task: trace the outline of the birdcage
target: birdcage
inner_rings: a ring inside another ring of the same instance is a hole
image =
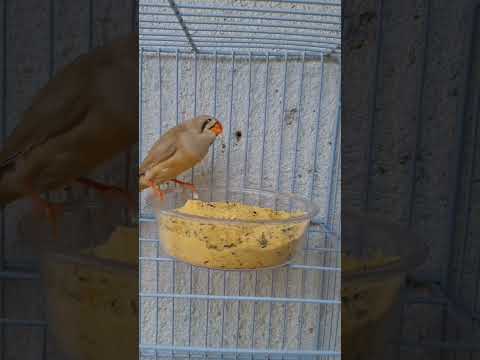
[[[140,162],[157,137],[167,129],[195,115],[210,114],[220,119],[225,127],[223,139],[213,145],[204,163],[186,175],[186,179],[211,186],[240,187],[299,193],[315,201],[322,209],[311,226],[305,249],[292,263],[278,269],[251,271],[223,271],[198,268],[175,261],[163,254],[157,238],[152,211],[143,203],[141,220],[140,267],[140,353],[142,359],[180,357],[231,358],[338,358],[340,354],[340,245],[338,240],[340,187],[340,1],[142,1],[139,6],[140,50]]]

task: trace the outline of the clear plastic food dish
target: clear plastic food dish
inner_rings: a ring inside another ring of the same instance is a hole
[[[311,220],[319,210],[312,202],[293,194],[250,189],[199,188],[197,198],[193,198],[192,193],[176,189],[167,193],[163,201],[152,195],[149,199],[156,215],[159,239],[166,254],[181,261],[197,266],[214,269],[237,270],[250,270],[277,267],[287,264],[299,250],[303,249],[305,234]]]

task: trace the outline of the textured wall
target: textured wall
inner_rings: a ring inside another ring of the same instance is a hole
[[[469,73],[470,60],[474,69],[478,69],[478,56],[471,58],[470,48],[472,39],[478,39],[473,30],[476,1],[430,1],[352,0],[345,3],[343,78],[345,82],[343,127],[342,160],[344,168],[349,170],[342,173],[342,197],[345,204],[385,215],[389,218],[407,223],[421,232],[431,246],[430,256],[422,269],[424,276],[440,283],[453,299],[463,305],[468,319],[458,330],[454,321],[442,321],[443,315],[449,313],[440,305],[427,302],[407,304],[405,308],[403,340],[410,343],[421,341],[435,342],[464,340],[476,343],[471,337],[476,325],[471,319],[471,309],[479,304],[471,290],[478,287],[478,272],[472,272],[472,263],[478,264],[478,238],[477,221],[470,220],[470,232],[466,231],[465,219],[476,203],[475,184],[471,185],[472,174],[478,162],[473,156],[475,123],[479,121],[474,99],[478,99],[478,77],[477,71]],[[419,348],[414,346],[401,353],[401,359],[439,359],[439,348]],[[444,358],[461,358],[470,356],[469,352],[443,352]],[[465,129],[466,146],[463,150],[458,140],[462,138],[462,129]],[[473,41],[474,52],[478,54],[478,41]],[[469,216],[475,216],[474,209]],[[460,158],[460,169],[457,173]]]

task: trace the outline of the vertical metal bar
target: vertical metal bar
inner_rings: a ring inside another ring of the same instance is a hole
[[[426,14],[424,30],[424,37],[425,45],[423,49],[418,86],[417,89],[417,96],[416,113],[417,125],[415,133],[414,153],[411,164],[410,171],[410,177],[411,185],[409,191],[409,205],[408,224],[410,228],[413,224],[414,216],[415,199],[416,189],[416,172],[417,158],[419,155],[420,147],[422,140],[423,110],[423,103],[425,87],[425,75],[426,71],[429,42],[430,16],[430,0],[426,0]]]
[[[132,31],[135,32],[137,31],[137,15],[138,17],[137,11],[138,7],[137,0],[132,0]]]
[[[457,135],[455,143],[455,160],[453,163],[453,183],[451,187],[454,191],[451,192],[453,198],[449,202],[451,205],[449,209],[449,237],[450,241],[449,254],[450,254],[447,269],[452,269],[455,264],[455,256],[457,252],[454,245],[455,241],[457,226],[456,218],[460,205],[460,201],[462,185],[461,181],[462,177],[462,172],[465,166],[464,146],[466,135],[466,124],[468,105],[470,101],[468,97],[470,89],[473,83],[472,74],[474,65],[476,61],[475,50],[476,40],[475,31],[478,25],[479,11],[480,7],[477,6],[473,15],[472,30],[469,34],[469,38],[466,42],[469,44],[468,61],[464,75],[462,80],[465,85],[464,92],[464,97],[461,109],[461,113],[457,122]],[[444,288],[450,292],[455,281],[454,277],[451,271],[447,271],[443,282]],[[459,252],[463,253],[463,249]]]
[[[471,162],[467,165],[469,170],[466,175],[466,189],[465,193],[467,212],[465,219],[465,227],[462,244],[461,257],[460,261],[462,265],[457,274],[455,293],[458,296],[464,280],[464,273],[465,255],[472,252],[474,241],[473,234],[470,234],[470,226],[472,214],[472,196],[474,179],[478,176],[475,173],[475,167],[478,162],[478,147],[479,143],[478,138],[479,118],[480,104],[479,95],[473,83],[474,79],[471,75],[472,70],[468,69],[469,78],[473,79],[468,84],[467,93],[472,92],[470,103],[472,108],[474,109],[469,117],[471,120],[473,139],[471,148],[473,152]],[[474,299],[472,299],[471,309],[472,315],[474,314],[478,303],[480,274],[480,261],[477,259],[474,281],[475,281],[474,292]],[[472,32],[472,38],[475,39],[478,23],[479,5],[475,9]],[[471,67],[478,62],[477,52],[472,42],[469,62]],[[472,316],[471,327],[473,331],[475,328],[475,321]],[[453,232],[450,240],[453,242],[456,239]],[[470,358],[473,359],[473,352],[470,352]],[[467,110],[467,106],[465,106],[465,114]],[[469,250],[467,250],[467,242]]]
[[[330,283],[331,285],[331,277],[336,275],[332,272],[328,272],[330,273],[327,273],[327,277],[326,286],[324,284],[322,287],[322,297],[320,298],[325,298],[329,297],[329,289],[331,288]],[[322,344],[325,344],[327,335],[326,332],[323,332],[322,340]],[[327,254],[330,258],[331,254],[329,253],[324,252],[324,263],[328,262],[326,261]],[[325,312],[327,313],[326,317],[327,319],[330,314],[330,319],[332,318],[331,316],[331,312]],[[327,241],[327,236],[325,236],[325,244]],[[326,322],[331,324],[331,321]]]
[[[50,55],[49,74],[49,78],[53,78],[52,77],[54,73],[55,65],[55,0],[50,0],[50,30],[49,28],[50,36]]]
[[[197,114],[197,53],[194,53],[194,76],[193,74],[194,80],[194,108],[193,112],[194,118]],[[192,168],[191,171],[191,182],[193,185],[194,181],[194,168]]]
[[[315,134],[314,151],[313,174],[311,182],[310,191],[310,199],[313,199],[313,194],[315,182],[316,174],[318,163],[318,148],[320,128],[321,115],[322,105],[323,92],[324,88],[324,59],[323,54],[321,57],[320,72],[319,99],[317,111],[317,117],[315,125],[315,131],[314,129]]]
[[[214,95],[213,112],[213,116],[216,117],[217,113],[217,85],[218,63],[218,55],[216,50],[215,52],[215,56],[214,75]],[[210,184],[210,189],[213,189],[214,180],[214,176],[215,150],[215,143],[212,143],[211,147],[212,149],[211,165]],[[210,195],[211,197],[211,192]]]
[[[215,52],[214,78],[214,94],[213,111],[214,117],[216,117],[217,109],[217,85],[218,63],[218,55],[216,51]],[[211,168],[210,185],[210,189],[214,188],[213,187],[214,173],[214,160],[215,156],[214,147],[214,143],[210,146],[212,147]],[[208,346],[209,310],[210,302],[208,298],[207,300],[206,322],[205,343],[205,347],[209,347]],[[210,294],[210,281],[211,271],[209,268],[208,272],[207,289],[207,294]],[[205,353],[205,358],[207,358],[207,353]],[[212,196],[212,192],[210,192],[210,197]]]
[[[7,22],[8,0],[3,0],[3,38],[2,57],[3,61],[2,74],[2,113],[1,132],[2,144],[5,144],[6,135],[7,127],[6,129],[7,117],[7,87],[8,81],[7,62],[8,58],[7,53],[7,39],[8,29]],[[6,218],[5,213],[5,207],[1,207],[0,250],[0,271],[5,270],[6,251],[5,238],[6,238],[5,223]],[[6,329],[4,324],[0,324],[0,359],[3,360],[6,358]],[[5,280],[2,280],[0,286],[0,318],[6,318],[6,312],[5,299],[6,295]]]
[[[296,185],[297,169],[297,162],[298,146],[300,139],[300,132],[302,105],[303,89],[304,79],[305,57],[305,52],[303,52],[302,59],[300,79],[298,95],[298,99],[297,103],[299,107],[298,112],[297,120],[296,135],[296,140],[294,148],[294,159],[292,179],[291,190],[292,193],[295,192]]]
[[[243,188],[247,187],[246,186],[246,181],[248,169],[248,163],[249,141],[250,118],[251,102],[251,92],[252,64],[252,54],[250,51],[249,56],[249,70],[248,85],[247,108],[247,114],[246,141],[244,159],[244,165],[243,184]]]
[[[328,343],[328,349],[332,349],[332,341],[333,333],[333,329],[331,326],[330,331]],[[337,279],[338,275],[336,272],[331,274],[334,278],[333,285],[334,292],[336,291],[337,283]],[[334,315],[334,311],[330,311],[329,313],[330,317],[330,321],[327,323],[332,324],[333,324]],[[329,294],[329,298],[333,298],[333,296]],[[330,286],[327,288],[330,289]]]
[[[426,6],[425,23],[423,30],[424,46],[423,48],[419,78],[417,85],[417,94],[416,113],[417,125],[415,131],[415,138],[413,153],[410,170],[410,181],[408,211],[408,224],[410,228],[413,224],[415,215],[415,200],[417,180],[417,159],[420,154],[421,149],[420,148],[422,141],[423,111],[423,105],[425,86],[425,82],[429,42],[430,18],[430,0],[425,1]],[[445,338],[446,332],[446,315],[445,308],[442,312],[442,338]],[[445,353],[441,351],[441,359],[445,359]],[[398,359],[401,357],[398,354]]]
[[[268,328],[267,343],[267,349],[271,348],[270,347],[271,341],[272,321],[272,309],[273,305],[270,301],[269,306]],[[273,297],[274,297],[274,290],[275,270],[272,269],[271,272],[271,278],[272,276],[271,283],[271,289],[270,296]]]
[[[179,122],[179,51],[180,50],[176,49],[175,57],[176,65],[176,97],[175,101],[176,107],[176,123],[178,126]]]
[[[229,126],[227,142],[228,141],[227,147],[226,168],[226,182],[227,198],[228,196],[228,192],[230,180],[230,149],[232,133],[233,115],[233,96],[234,82],[235,60],[235,54],[236,53],[232,52],[231,65],[231,76],[230,97],[229,120]]]
[[[48,325],[45,325],[43,329],[43,334],[42,339],[43,337],[42,348],[42,360],[46,360],[47,358],[47,352],[48,346],[47,348],[48,336]]]
[[[143,146],[143,132],[142,134],[143,126],[143,75],[144,53],[144,49],[140,47],[139,74],[139,137],[139,164],[142,160]],[[138,321],[139,325],[139,329],[142,329],[143,309],[143,304],[142,297],[139,297],[139,317]],[[143,260],[139,260],[139,287],[141,290],[142,282],[142,268]],[[139,241],[138,250],[139,255],[143,254],[142,253],[142,243],[143,242]],[[143,343],[142,334],[142,330],[139,333],[140,338],[138,342]],[[139,201],[139,215],[141,211],[141,204]],[[141,224],[139,221],[139,227]]]
[[[171,298],[172,304],[172,311],[171,322],[172,320],[171,327],[171,343],[172,349],[175,345],[175,298]],[[172,275],[171,279],[172,285],[171,283],[172,289],[172,294],[175,294],[175,288],[176,268],[176,262],[172,260]],[[174,355],[172,351],[172,356]]]
[[[140,48],[139,75],[140,88],[139,91],[139,147],[139,163],[141,163],[143,158],[143,76],[144,54],[144,49]],[[138,209],[141,210],[141,204]]]
[[[221,342],[221,346],[219,347],[223,348],[224,340],[224,336],[225,316],[225,306],[226,300],[222,300],[222,311],[221,330],[221,336],[220,340]],[[227,273],[225,270],[223,273],[223,294],[225,297],[226,293],[226,283],[227,285],[226,277]],[[223,358],[223,354],[222,353],[221,358]]]
[[[161,51],[162,50],[158,49],[158,99],[159,103],[158,120],[159,135],[163,134],[162,133],[162,72],[162,56]],[[157,296],[155,306],[155,345],[158,345],[158,298]],[[160,269],[158,261],[155,261],[156,273],[156,288],[157,294],[159,291]],[[156,241],[156,251],[157,259],[160,255],[160,241]],[[157,359],[157,352],[155,352],[155,359]],[[134,6],[133,12],[135,13],[136,6]]]
[[[333,220],[333,215],[331,210],[335,208],[337,191],[337,167],[340,148],[339,147],[340,124],[341,122],[340,118],[341,116],[341,102],[340,98],[341,88],[340,82],[339,81],[338,96],[338,100],[337,111],[334,130],[332,135],[333,141],[331,168],[329,173],[330,177],[328,196],[328,205],[327,224],[330,228],[332,224]]]
[[[286,351],[286,346],[287,326],[287,312],[288,308],[287,307],[288,305],[286,301],[283,306],[284,308],[283,330],[282,339],[282,349]],[[289,276],[289,272],[290,268],[288,266],[286,269],[285,294],[285,298],[288,298],[288,294]],[[284,358],[282,355],[282,359]]]
[[[255,331],[256,311],[256,302],[253,302],[253,314],[252,319],[251,338],[251,349],[254,349],[255,345]],[[257,296],[257,287],[258,277],[258,273],[259,272],[255,271],[254,290],[254,296]],[[251,359],[252,360],[253,360],[253,354],[252,352]]]
[[[474,140],[472,166],[471,174],[473,179],[476,177],[474,165],[478,164],[477,155],[479,150],[478,147],[478,136],[479,120],[480,104],[477,102],[476,110],[473,117],[473,120],[475,124]],[[474,299],[472,303],[471,309],[471,313],[474,314],[476,310],[478,303],[480,287],[479,288],[480,276],[480,259],[477,259],[474,282],[475,281]],[[467,226],[465,233],[467,237],[469,233],[472,206],[472,196],[470,195],[468,199]],[[471,248],[473,248],[473,238],[470,242],[470,252],[475,251]],[[472,318],[472,330],[476,329],[475,328],[475,319]],[[469,183],[469,187],[471,188],[473,184],[472,178]],[[473,350],[470,355],[471,360],[473,360]],[[472,191],[470,188],[470,193]]]
[[[338,327],[340,325],[339,322],[341,314],[341,305],[337,304],[334,304],[333,307],[336,308],[336,315],[337,313],[335,324],[335,330],[332,331],[332,336],[336,337],[333,343],[333,346],[329,348],[335,347],[336,344]],[[334,286],[334,293],[335,291],[334,297],[337,298],[337,283],[337,279],[339,279],[341,285],[340,273],[335,272],[333,275],[335,277]],[[333,317],[333,311],[332,313],[332,319]],[[341,289],[338,289],[339,290],[341,291]]]
[[[237,327],[236,334],[236,347],[238,350],[239,344],[239,334],[240,328],[239,324],[240,320],[240,301],[237,301],[237,307],[236,326]],[[242,275],[242,274],[241,270],[240,272],[239,270],[239,275],[238,292],[238,296],[241,296]],[[238,358],[238,353],[235,355],[235,359],[237,360]]]
[[[191,346],[192,323],[192,300],[190,297],[189,302],[189,308],[188,327],[188,346]],[[193,294],[193,266],[191,265],[189,266],[189,270],[190,276],[189,274],[190,280],[190,294]],[[191,358],[191,354],[189,351],[189,358]]]
[[[55,0],[50,0],[49,3],[49,40],[50,44],[49,51],[50,49],[49,58],[49,80],[53,77],[55,65]],[[48,190],[45,194],[46,199],[49,200],[50,198],[50,193]]]
[[[370,87],[370,97],[369,118],[370,122],[369,127],[370,128],[369,135],[369,143],[367,157],[367,173],[364,194],[365,194],[364,201],[364,208],[368,212],[370,196],[370,182],[373,166],[372,164],[373,160],[373,149],[376,114],[376,106],[377,100],[376,91],[377,87],[381,53],[382,53],[383,35],[383,6],[384,0],[377,0],[377,12],[378,16],[376,34],[377,41],[376,44],[376,51],[374,61],[372,65],[374,69]]]
[[[159,314],[159,299],[160,298],[156,297],[156,307],[155,311],[156,317],[155,340],[155,345],[159,344],[158,340]],[[159,263],[160,262],[156,261],[156,290],[158,294],[159,292],[159,274],[160,276],[159,267]],[[159,249],[160,243],[158,240],[156,243],[156,249],[157,259],[159,256]],[[155,358],[157,359],[157,354],[156,352]]]
[[[264,175],[264,168],[265,148],[266,134],[267,122],[268,100],[268,92],[269,70],[269,52],[264,56],[266,57],[265,88],[265,93],[264,120],[262,130],[262,144],[260,169],[260,179],[259,183],[260,185],[260,189],[263,189]]]
[[[284,53],[284,70],[283,79],[282,102],[282,111],[280,119],[280,139],[278,151],[278,159],[277,178],[276,191],[279,192],[281,184],[281,172],[283,156],[282,157],[283,151],[283,139],[284,123],[284,119],[286,110],[286,100],[287,78],[288,51]]]
[[[159,49],[158,48],[159,68],[159,135],[163,134],[162,133],[162,73],[161,54],[161,50]]]
[[[322,55],[321,59],[320,74],[320,84],[318,109],[315,136],[314,171],[310,191],[310,199],[313,199],[313,195],[315,180],[315,171],[317,170],[318,162],[318,151],[319,133],[322,107],[322,103],[324,87],[324,58]],[[318,306],[317,318],[316,341],[316,346],[318,349],[320,345],[321,321],[321,314],[322,306],[320,303]],[[320,284],[323,284],[324,274],[323,271],[318,275],[321,276]],[[319,287],[319,298],[321,298],[320,292],[324,292]],[[323,263],[325,263],[325,252],[323,255]]]
[[[194,110],[193,112],[195,117],[197,113],[197,55],[195,52],[194,57]],[[191,346],[192,320],[192,299],[189,299],[189,306],[188,329],[188,345]],[[193,267],[191,264],[189,269],[190,275],[190,294],[194,293],[193,292]],[[194,170],[192,167],[191,178],[192,185],[194,181]],[[189,351],[189,359],[191,358],[191,354]]]
[[[321,333],[321,320],[322,308],[322,304],[318,304],[318,311],[316,312],[317,316],[317,322],[316,320],[317,325],[316,334],[316,342],[315,347],[316,349],[320,349],[320,344]],[[319,293],[321,292],[321,288],[319,288]],[[321,298],[321,295],[319,295],[319,298]],[[325,350],[323,349],[321,349],[321,350]]]
[[[125,180],[124,182],[126,190],[130,189],[131,185],[130,184],[131,180],[130,173],[130,169],[135,166],[132,162],[132,149],[130,149],[125,152],[125,167],[124,172]],[[137,1],[133,0],[132,3],[132,12],[131,10],[132,18],[132,32],[137,32]],[[132,222],[136,222],[135,221],[134,217],[130,217],[129,210],[127,207],[124,211],[125,223],[126,226],[133,226]]]
[[[94,35],[93,31],[94,25],[94,7],[93,0],[89,0],[89,41],[88,45],[89,49],[92,49],[93,47],[93,39]]]
[[[210,304],[209,299],[207,299],[206,306],[206,321],[205,340],[205,347],[208,348],[208,340],[209,320],[209,308]],[[208,275],[207,282],[207,294],[210,295],[210,283],[211,273],[210,268],[207,272],[207,277]],[[205,357],[206,359],[207,355],[205,352]]]
[[[301,351],[302,345],[303,333],[302,335],[304,324],[304,303],[301,303],[300,306],[298,324],[298,338],[297,349]],[[301,297],[305,299],[306,280],[305,271],[306,270],[302,269],[301,274]],[[304,264],[307,265],[307,251],[304,251]],[[307,233],[307,243],[308,245],[309,236]]]
[[[197,69],[198,63],[197,59],[197,55],[195,52],[194,57],[194,116],[196,116],[197,112]]]
[[[176,97],[175,101],[176,105],[176,124],[179,125],[179,51],[180,50],[176,49],[175,57],[176,67]],[[172,298],[172,316],[171,337],[172,335],[171,341],[172,349],[175,344],[175,300],[176,299]],[[172,261],[172,293],[173,295],[175,292],[176,267],[176,261]],[[173,349],[172,351],[172,357],[174,356]]]

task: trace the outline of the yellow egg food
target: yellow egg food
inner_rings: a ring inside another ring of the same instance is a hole
[[[83,255],[92,255],[100,259],[112,260],[126,263],[132,265],[138,265],[138,229],[121,226],[119,226],[114,231],[107,242],[94,248],[93,251],[82,250]]]
[[[49,327],[61,351],[65,353],[65,358],[80,359],[101,360],[105,359],[130,360],[138,357],[138,228],[118,227],[106,243],[90,251],[86,250],[82,252],[84,256],[69,258],[53,256],[43,262],[42,273],[47,293],[47,310]],[[110,266],[107,261],[115,261],[118,265]]]
[[[161,214],[159,218],[159,234],[165,251],[171,256],[183,261],[194,265],[216,269],[254,269],[278,266],[286,263],[292,258],[309,223],[308,220],[286,224],[271,224],[253,223],[231,224],[182,218],[177,216]],[[182,207],[177,209],[178,213],[200,216],[214,219],[237,220],[285,220],[303,215],[303,212],[287,212],[232,202],[205,202],[198,200],[188,200]]]
[[[342,271],[347,272],[360,271],[364,271],[382,267],[393,264],[394,263],[400,261],[400,257],[396,256],[384,256],[380,253],[371,256],[368,260],[362,260],[343,254],[342,255],[341,263]]]
[[[342,289],[341,293],[342,301],[341,311],[342,315],[342,348],[347,349],[343,352],[345,356],[363,360],[372,358],[372,349],[383,351],[382,343],[386,343],[387,329],[388,325],[391,321],[392,309],[399,297],[399,293],[406,275],[402,273],[393,273],[387,276],[372,281],[361,277],[346,281],[342,281]],[[342,254],[342,272],[361,272],[390,265],[399,261],[400,257],[389,257],[376,254],[365,260],[358,259]]]

